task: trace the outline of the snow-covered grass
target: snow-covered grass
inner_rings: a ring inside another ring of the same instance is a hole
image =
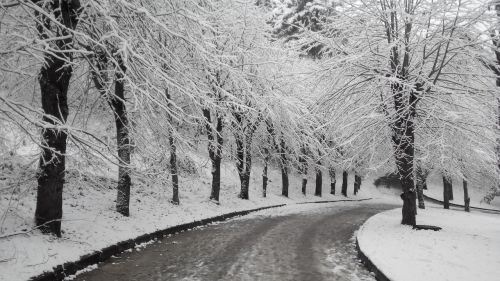
[[[239,182],[235,166],[232,162],[225,163],[222,173],[222,181],[220,206],[208,201],[211,183],[208,160],[195,160],[200,168],[196,174],[182,176],[180,186],[180,205],[174,205],[169,202],[171,195],[171,187],[168,182],[163,185],[149,185],[137,178],[133,179],[131,202],[131,217],[123,217],[114,211],[116,193],[113,172],[85,173],[81,171],[69,170],[66,179],[63,204],[62,239],[40,234],[39,230],[34,230],[33,215],[35,210],[36,184],[34,170],[18,171],[21,180],[15,188],[5,189],[0,194],[0,280],[5,281],[25,280],[66,262],[78,260],[80,256],[90,253],[121,241],[131,239],[140,235],[176,225],[231,212],[279,204],[289,204],[308,201],[346,199],[341,196],[329,195],[329,181],[325,175],[323,198],[312,196],[314,183],[311,172],[308,187],[308,196],[303,196],[300,192],[301,178],[295,174],[290,174],[290,184],[289,199],[281,196],[281,175],[277,169],[270,170],[267,198],[262,198],[261,192],[262,168],[257,162],[253,169],[250,190],[250,200],[242,200],[237,198],[239,191]],[[356,197],[352,196],[352,178],[349,184],[349,197],[355,199],[366,198],[370,186],[374,180],[366,180],[362,187],[362,192]],[[340,188],[337,183],[337,195]]]
[[[446,210],[435,207],[431,207],[424,210],[420,210],[416,220],[418,224],[434,225],[442,227],[441,231],[412,230],[412,227],[400,225],[401,209],[386,211],[371,217],[360,229],[357,236],[360,248],[371,261],[391,280],[395,281],[430,280],[476,280],[489,281],[498,280],[500,275],[500,215],[488,214],[477,212],[468,213],[456,210]]]

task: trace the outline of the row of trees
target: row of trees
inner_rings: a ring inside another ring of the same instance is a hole
[[[4,12],[1,19],[1,126],[18,128],[41,149],[37,177],[37,202],[35,214],[36,225],[44,232],[60,235],[64,184],[68,159],[79,166],[106,167],[110,162],[118,167],[116,211],[127,217],[130,213],[130,192],[133,178],[146,178],[157,183],[172,182],[172,203],[179,204],[179,181],[178,152],[194,148],[197,132],[205,134],[212,175],[211,198],[218,205],[221,182],[221,164],[224,154],[235,160],[241,184],[240,198],[248,200],[252,157],[257,151],[263,161],[263,195],[266,195],[268,165],[276,162],[282,173],[282,195],[288,196],[289,174],[294,166],[306,175],[308,165],[316,171],[316,195],[322,195],[322,164],[329,167],[332,181],[331,192],[335,192],[335,168],[352,169],[329,159],[336,149],[327,143],[325,134],[316,132],[319,122],[310,106],[314,99],[302,96],[307,89],[303,75],[295,73],[309,64],[309,59],[303,60],[297,51],[284,49],[280,42],[275,41],[267,21],[269,9],[251,2],[219,1],[124,1],[102,2],[77,0],[15,1],[0,6]],[[345,172],[342,194],[347,195],[347,172]],[[109,136],[108,131],[115,131],[115,137]],[[37,136],[40,129],[43,137]],[[6,147],[12,152],[16,148]]]
[[[41,148],[38,172],[36,223],[43,231],[61,235],[62,199],[67,159],[90,166],[105,166],[112,163],[118,167],[116,210],[129,216],[130,190],[134,176],[157,183],[172,182],[174,203],[179,205],[179,162],[185,150],[196,149],[197,135],[204,134],[212,175],[210,199],[219,204],[222,159],[227,156],[235,161],[241,185],[240,198],[248,200],[251,168],[256,154],[263,163],[263,196],[267,194],[268,166],[275,162],[282,174],[282,195],[288,196],[290,174],[293,168],[303,175],[302,192],[306,193],[308,171],[316,173],[315,195],[322,195],[322,167],[329,172],[331,193],[335,192],[337,172],[342,171],[342,194],[347,195],[347,171],[354,171],[355,193],[360,189],[362,176],[369,171],[397,171],[403,187],[403,224],[415,225],[417,200],[429,171],[437,170],[449,178],[454,176],[474,185],[491,187],[488,199],[498,193],[499,150],[498,131],[498,24],[492,5],[470,1],[365,0],[361,1],[281,0],[248,1],[144,0],[93,1],[89,0],[15,0],[1,5],[0,52],[0,116],[2,125],[16,127]],[[113,124],[114,137],[109,141],[107,124]]]

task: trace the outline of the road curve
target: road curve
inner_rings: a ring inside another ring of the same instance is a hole
[[[268,210],[221,223],[198,228],[165,238],[143,249],[122,254],[118,257],[99,265],[98,269],[77,276],[74,280],[88,281],[133,280],[147,281],[152,280],[316,280],[375,280],[373,276],[358,262],[354,242],[352,238],[354,233],[365,220],[377,213],[397,206],[392,205],[378,204],[369,202],[355,203],[350,202],[342,203],[297,205]]]

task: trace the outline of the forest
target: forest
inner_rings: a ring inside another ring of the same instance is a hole
[[[2,0],[0,4],[0,197],[3,202],[0,216],[2,225],[30,191],[35,192],[36,207],[32,214],[37,230],[59,236],[64,228],[63,201],[68,182],[75,181],[97,184],[104,178],[111,176],[116,197],[114,212],[126,217],[131,215],[131,204],[141,204],[131,197],[135,188],[147,193],[150,186],[159,186],[168,191],[165,208],[183,204],[182,195],[187,183],[181,179],[197,173],[194,158],[203,158],[210,171],[210,188],[199,190],[199,195],[216,205],[225,203],[221,197],[221,167],[227,161],[236,167],[239,180],[238,198],[265,197],[270,169],[280,170],[281,196],[288,196],[291,189],[300,189],[303,194],[347,193],[347,176],[355,175],[355,190],[369,174],[395,173],[402,186],[402,225],[416,225],[417,207],[423,207],[422,191],[429,173],[441,174],[444,184],[444,201],[449,203],[450,185],[477,190],[487,203],[500,194],[500,91],[500,2],[467,0],[160,0]],[[262,167],[259,193],[251,193],[250,182],[252,168],[257,162]],[[296,183],[288,178],[293,173],[302,175],[302,182]],[[344,182],[337,183],[336,178],[341,175]]]

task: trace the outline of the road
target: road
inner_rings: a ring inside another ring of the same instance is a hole
[[[361,265],[357,259],[353,235],[362,223],[371,216],[381,211],[397,207],[393,205],[378,204],[367,201],[356,203],[352,202],[298,205],[267,210],[220,223],[198,228],[165,238],[145,248],[126,253],[99,265],[98,269],[80,275],[73,280],[97,281],[128,280],[289,280],[375,280],[373,276]]]

